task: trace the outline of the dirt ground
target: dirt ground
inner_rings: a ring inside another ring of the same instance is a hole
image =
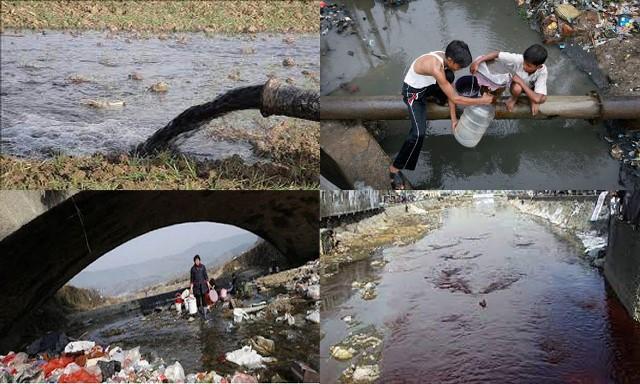
[[[640,96],[640,73],[638,70],[640,67],[640,36],[634,36],[624,40],[612,40],[601,46],[597,47],[595,51],[598,64],[602,71],[608,75],[611,81],[610,94],[622,96],[623,95]]]
[[[1,1],[1,10],[2,30],[7,28],[88,30],[86,29],[137,32],[185,32],[228,33],[285,32],[296,33],[317,33],[319,29],[317,21],[317,3],[308,1],[138,1],[56,1]]]
[[[451,198],[442,201],[420,202],[406,205],[401,204],[388,207],[381,213],[354,223],[343,225],[333,229],[334,234],[332,239],[333,247],[331,251],[320,256],[321,264],[326,272],[330,273],[335,267],[367,258],[381,247],[393,245],[399,246],[409,244],[425,236],[427,232],[437,229],[441,223],[441,213],[446,207],[462,203],[455,198]]]

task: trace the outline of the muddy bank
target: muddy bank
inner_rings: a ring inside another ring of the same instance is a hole
[[[233,2],[165,1],[128,1],[124,3],[117,1],[49,1],[45,2],[33,1],[3,1],[1,7],[2,28],[55,29],[128,31],[136,33],[165,33],[191,31],[200,31],[208,33],[243,33],[272,32],[313,33],[318,31],[318,25],[316,21],[317,7],[314,3],[302,1],[293,1],[274,3],[269,1]]]
[[[602,205],[598,208],[598,195],[593,196],[582,196],[517,198],[507,200],[509,204],[524,213],[538,218],[542,221],[551,225],[553,231],[562,238],[574,244],[594,266],[601,268],[604,266],[606,250],[608,243],[608,236],[609,210],[608,197],[602,198]]]
[[[327,238],[328,248],[320,257],[324,276],[332,275],[342,265],[366,259],[378,250],[387,246],[400,246],[409,244],[424,236],[428,232],[440,227],[442,210],[453,205],[464,204],[468,199],[464,197],[447,197],[440,199],[430,199],[407,204],[397,204],[386,206],[382,212],[355,222],[350,222],[346,219],[344,224],[331,228]]]

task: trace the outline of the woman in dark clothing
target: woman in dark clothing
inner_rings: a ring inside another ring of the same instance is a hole
[[[209,281],[205,266],[201,262],[199,255],[195,255],[193,259],[194,260],[194,264],[191,269],[190,273],[191,291],[196,298],[198,308],[202,308],[202,313],[206,318],[206,304],[204,296],[209,292],[210,288]]]

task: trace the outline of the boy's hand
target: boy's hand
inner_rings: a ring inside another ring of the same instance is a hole
[[[471,74],[475,74],[477,72],[479,65],[479,63],[475,61],[471,64],[470,68],[470,72]]]
[[[488,93],[484,93],[480,99],[483,103],[484,104],[492,104],[494,99],[494,96],[491,94],[487,92]]]
[[[533,116],[534,116],[538,113],[540,104],[536,103],[532,101],[530,102],[531,106],[531,111]]]
[[[513,82],[521,86],[523,86],[524,82],[524,80],[518,75],[517,74],[513,74],[512,78],[512,82]]]
[[[455,133],[457,128],[458,122],[458,120],[452,120],[451,125],[453,134],[454,133]]]

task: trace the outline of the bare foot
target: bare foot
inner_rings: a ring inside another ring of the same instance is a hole
[[[512,112],[517,101],[517,99],[510,97],[505,103],[507,110],[507,111]]]

